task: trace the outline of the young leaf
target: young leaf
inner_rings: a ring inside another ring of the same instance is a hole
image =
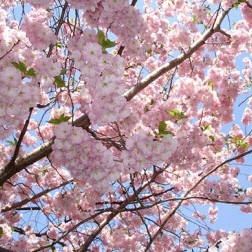
[[[245,150],[246,150],[249,145],[249,143],[247,142],[243,142],[241,145],[242,149]]]
[[[62,69],[60,73],[60,75],[62,75],[66,74],[67,70],[66,69]]]
[[[63,113],[59,118],[51,119],[47,122],[49,123],[58,125],[56,124],[59,124],[63,122],[67,122],[71,117],[69,116],[65,116]]]
[[[62,44],[60,42],[56,42],[55,46],[58,48],[62,48]]]
[[[6,140],[8,141],[6,142],[12,146],[16,145],[15,144],[13,141],[9,140]]]
[[[16,138],[14,136],[14,141],[8,140],[7,139],[7,143],[11,145],[12,146],[18,145],[17,144],[18,142]]]
[[[172,110],[168,110],[167,113],[173,116],[175,116],[179,114],[181,112],[175,108],[175,109]]]
[[[210,86],[213,91],[213,82],[208,82],[207,86],[208,84],[209,88]]]
[[[159,135],[168,135],[169,134],[174,136],[174,133],[170,131],[164,130],[162,131],[161,132],[160,130]]]
[[[36,77],[34,76],[36,76],[36,73],[34,69],[32,68],[31,68],[27,71],[26,71],[25,75],[28,76]]]
[[[0,227],[0,239],[3,234],[3,229],[4,228]]]
[[[56,86],[60,88],[65,86],[65,83],[60,76],[56,76],[55,78],[54,76],[54,82],[56,85]]]
[[[104,31],[98,30],[98,42],[102,47],[102,45],[105,40],[105,34],[102,32]]]
[[[14,143],[16,146],[18,142],[16,138],[14,136]]]
[[[161,135],[165,135],[169,134],[174,135],[171,131],[166,130],[166,126],[167,126],[164,120],[163,120],[161,121],[160,121],[158,129],[158,134]]]
[[[116,44],[116,43],[108,39],[104,41],[102,45],[104,48],[111,48],[115,46]]]
[[[166,125],[167,126],[165,121],[163,120],[161,121],[160,121],[158,129],[160,133],[160,131],[164,131],[166,129]]]
[[[202,131],[210,130],[211,128],[211,126],[209,125],[205,125],[207,126],[201,127]]]
[[[176,120],[179,120],[187,118],[188,117],[184,115],[184,112],[182,112],[175,108],[176,109],[170,110],[168,110],[167,113],[174,117]]]
[[[47,173],[48,171],[44,166],[41,170],[41,172],[43,175]]]
[[[210,138],[213,143],[215,139],[214,140],[214,136],[210,135],[209,138]]]
[[[101,45],[103,49],[103,53],[106,53],[106,49],[105,51],[106,48],[111,48],[115,46],[116,44],[116,43],[108,39],[106,39],[105,34],[102,32],[104,31],[98,30],[98,44],[100,44]]]
[[[26,73],[26,66],[23,62],[19,61],[18,63],[16,62],[12,62],[12,65],[23,73]]]
[[[197,24],[197,17],[195,16],[193,16],[193,23],[196,24]]]

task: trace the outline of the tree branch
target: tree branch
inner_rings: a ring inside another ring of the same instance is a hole
[[[58,186],[48,189],[45,190],[40,192],[41,193],[36,194],[30,198],[25,199],[19,202],[16,202],[11,205],[11,206],[3,208],[1,211],[2,213],[19,208],[21,208],[21,207],[29,202],[33,201],[38,198],[39,198],[44,195],[63,186],[64,186],[73,182],[73,180],[69,180],[69,181],[64,182]],[[29,209],[30,209],[30,207],[26,207]]]
[[[211,170],[199,179],[192,188],[187,191],[183,197],[178,203],[175,207],[166,218],[162,224],[161,224],[159,229],[158,230],[153,236],[150,240],[145,250],[146,251],[148,251],[151,245],[155,239],[162,231],[162,230],[170,218],[175,214],[178,209],[182,204],[189,194],[206,178],[210,175],[215,172],[221,167],[226,164],[232,161],[236,160],[252,153],[252,150],[251,150],[229,159],[225,161],[216,167]]]
[[[223,20],[230,10],[230,9],[223,12],[217,19],[214,26],[206,31],[199,40],[194,43],[190,49],[179,56],[175,59],[170,62],[165,64],[154,71],[141,80],[138,84],[127,91],[123,96],[129,101],[137,94],[151,83],[167,72],[180,64],[185,60],[191,56],[195,51],[203,45],[208,38],[212,36],[212,34],[220,30],[220,25]],[[39,147],[33,151],[27,154],[16,162],[12,167],[12,169],[6,169],[6,167],[0,171],[0,187],[6,181],[14,175],[29,165],[34,163],[42,158],[48,156],[52,151],[51,147],[54,139],[45,144]],[[74,126],[81,127],[85,129],[90,126],[90,120],[86,114],[79,118],[74,122]]]
[[[56,37],[59,33],[61,27],[64,22],[64,18],[66,10],[68,6],[68,4],[66,1],[62,9],[61,15],[59,19],[58,24],[55,31],[55,32]],[[54,45],[52,44],[50,44],[49,49],[47,56],[48,57],[50,57],[51,56]]]
[[[124,96],[128,101],[130,100],[137,94],[151,83],[167,72],[176,67],[187,59],[203,45],[205,44],[206,40],[212,36],[215,32],[219,32],[220,30],[220,26],[223,20],[228,13],[229,13],[230,9],[228,10],[223,12],[217,19],[213,27],[209,28],[202,36],[201,38],[192,44],[192,45],[187,52],[183,52],[183,53],[173,60],[161,66],[157,69],[148,75],[139,82],[133,87],[128,90],[124,95]]]
[[[55,137],[54,137],[48,142],[43,144],[34,150],[28,153],[21,157],[17,158],[14,164],[5,166],[5,167],[0,170],[0,186],[2,186],[4,182],[5,182],[17,173],[19,172],[28,166],[40,160],[48,155],[52,152],[52,145],[55,139]]]

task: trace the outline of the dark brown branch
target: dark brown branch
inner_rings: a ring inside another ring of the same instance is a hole
[[[21,211],[38,211],[42,209],[39,207],[23,207],[21,208],[16,208],[16,210]]]
[[[246,3],[248,7],[252,9],[252,5],[247,1],[244,2]]]
[[[0,247],[0,252],[14,252],[14,251]]]
[[[22,142],[27,130],[31,116],[33,109],[34,108],[30,108],[29,111],[29,115],[26,121],[25,122],[24,126],[21,132],[15,148],[15,150],[12,158],[7,166],[8,168],[8,166],[12,166],[14,164],[19,152],[21,145]]]
[[[65,3],[62,10],[61,15],[59,19],[58,24],[55,31],[55,32],[56,37],[59,33],[60,29],[64,22],[64,18],[66,10],[68,6],[68,4],[66,1]],[[49,49],[47,56],[48,57],[50,57],[51,56],[54,45],[52,44],[50,44]]]

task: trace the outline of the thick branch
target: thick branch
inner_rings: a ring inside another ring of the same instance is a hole
[[[166,63],[151,73],[144,78],[138,83],[124,94],[124,96],[128,101],[130,100],[138,93],[146,87],[151,83],[167,72],[176,67],[187,59],[191,57],[192,54],[198,50],[201,46],[205,44],[206,40],[210,38],[214,33],[220,31],[220,26],[223,20],[228,13],[230,11],[228,10],[222,13],[217,19],[214,26],[210,28],[204,33],[200,39],[193,43],[193,44],[187,52],[183,52],[183,53],[173,60],[167,63]]]
[[[226,15],[228,14],[229,10],[222,13],[217,19],[214,26],[206,31],[199,40],[194,43],[190,49],[179,56],[175,59],[170,62],[165,64],[154,71],[148,75],[137,84],[125,93],[124,96],[128,101],[130,100],[138,93],[162,75],[169,71],[180,64],[187,59],[204,44],[207,39],[220,30],[220,25]],[[18,172],[25,168],[27,166],[32,164],[51,153],[52,149],[51,148],[53,141],[51,141],[38,148],[21,158],[23,161],[17,160],[17,161],[12,169],[8,169],[4,168],[0,173],[0,187],[6,181]],[[87,115],[84,115],[78,119],[73,124],[78,127],[87,128],[89,127],[90,123],[89,119]]]
[[[4,167],[4,168],[0,170],[0,186],[2,186],[4,182],[5,182],[17,173],[25,168],[30,165],[40,160],[48,155],[52,152],[52,145],[54,141],[55,137],[48,142],[43,144],[34,150],[28,153],[21,157],[17,158],[14,164],[10,166],[8,165]]]
[[[43,158],[48,156],[52,151],[52,145],[55,139],[55,137],[54,137],[48,142],[43,144],[34,150],[28,153],[21,157],[17,158],[17,159],[14,164],[10,165],[6,165],[3,169],[0,169],[0,186],[14,175],[28,166],[42,159]],[[91,124],[87,115],[84,115],[74,121],[74,126],[79,127],[86,129]]]
[[[0,247],[0,252],[15,252],[11,250],[10,250]]]

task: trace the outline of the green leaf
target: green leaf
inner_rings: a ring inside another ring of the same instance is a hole
[[[145,52],[150,55],[152,54],[152,50],[150,49]]]
[[[59,118],[51,119],[47,122],[53,124],[59,124],[63,122],[67,122],[71,117],[69,116],[65,116],[63,113]]]
[[[7,143],[11,145],[11,146],[15,146],[15,143],[13,141],[9,140],[7,140]]]
[[[7,139],[7,143],[13,146],[16,146],[18,142],[16,138],[14,136],[14,141],[8,140]]]
[[[206,84],[210,87],[211,87],[212,91],[213,89],[213,81],[212,83],[211,81]]]
[[[4,228],[0,227],[0,239],[3,234],[3,229]]]
[[[174,136],[174,133],[170,131],[164,130],[162,131],[161,132],[160,130],[159,135],[168,135],[169,134]]]
[[[32,68],[31,68],[27,70],[27,68],[25,64],[23,62],[19,61],[18,63],[16,62],[12,62],[12,65],[17,69],[22,72],[25,76],[30,76],[35,77],[36,75],[35,70]]]
[[[243,142],[241,145],[242,149],[245,150],[246,150],[249,145],[249,143],[247,142]]]
[[[210,135],[209,138],[210,138],[213,143],[215,139],[214,140],[214,136]]]
[[[174,135],[171,131],[166,130],[166,126],[167,126],[165,121],[163,120],[161,121],[160,121],[158,129],[158,134],[161,135],[165,135],[169,134]]]
[[[188,117],[184,115],[184,113],[175,108],[176,109],[165,111],[176,119],[176,121],[179,120],[187,118]]]
[[[239,0],[231,6],[235,7],[233,8],[238,8],[240,4],[246,1],[247,0]]]
[[[165,130],[167,125],[166,124],[166,123],[163,119],[161,122],[160,120],[159,127],[158,128],[159,132]]]
[[[205,125],[207,126],[201,127],[202,131],[210,130],[211,128],[211,126],[209,125]]]
[[[55,248],[52,244],[51,249],[51,251],[54,252],[55,250]]]
[[[48,172],[46,168],[44,166],[41,170],[41,172],[43,175],[47,173]]]
[[[63,75],[67,73],[67,70],[66,69],[62,69],[60,73],[60,75]]]
[[[107,41],[106,39],[102,45],[104,48],[111,48],[115,46],[116,46],[116,42],[110,41],[112,40],[107,39]]]
[[[65,86],[65,83],[61,77],[62,76],[58,76],[54,77],[54,82],[56,85],[56,86],[60,88]]]
[[[98,30],[98,42],[102,47],[102,45],[105,40],[105,34],[102,32],[104,31]]]
[[[26,73],[26,66],[23,62],[19,61],[18,63],[16,62],[12,62],[12,65],[23,73]]]
[[[25,75],[35,77],[36,75],[36,73],[34,69],[32,68],[31,68],[27,71],[26,71]]]
[[[16,138],[14,136],[14,142],[16,146],[18,142]]]
[[[114,47],[116,44],[116,43],[108,39],[106,39],[105,34],[102,32],[104,31],[98,30],[98,44],[100,44],[101,45],[103,49],[103,53],[106,53],[106,50],[105,49]]]
[[[55,46],[58,48],[62,48],[62,44],[60,42],[56,42]]]
[[[197,17],[195,16],[193,16],[193,23],[196,24],[197,24],[198,20],[197,22]]]

